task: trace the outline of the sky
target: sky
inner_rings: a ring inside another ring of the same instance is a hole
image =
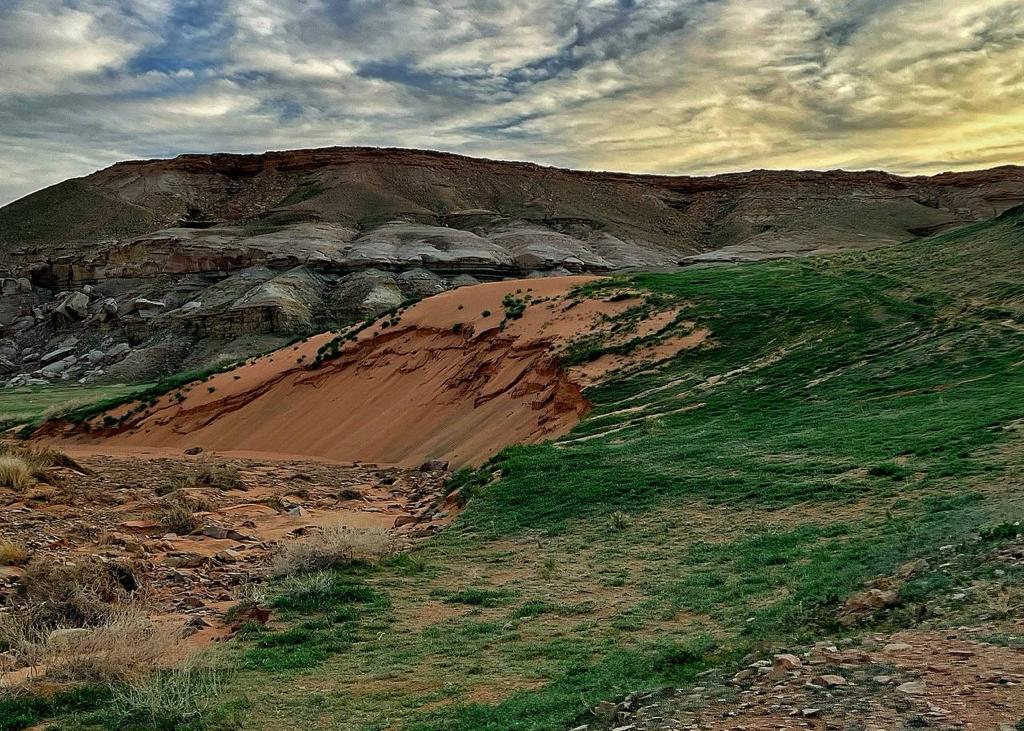
[[[0,205],[47,185],[126,159],[168,157],[187,152],[245,152],[333,145],[417,147],[579,168],[700,175],[757,168],[879,168],[901,173],[929,173],[1024,162],[1024,2],[1008,0],[0,0]]]

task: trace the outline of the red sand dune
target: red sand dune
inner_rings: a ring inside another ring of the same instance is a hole
[[[142,447],[187,448],[303,455],[329,459],[413,466],[437,457],[457,466],[480,463],[511,443],[534,443],[559,436],[570,430],[590,407],[578,384],[590,384],[600,376],[593,365],[575,376],[559,367],[555,351],[573,338],[601,326],[601,316],[622,312],[632,303],[568,298],[570,290],[590,280],[590,276],[496,282],[458,289],[426,299],[402,313],[398,323],[384,329],[379,322],[345,344],[339,357],[312,368],[318,348],[333,338],[333,333],[323,334],[190,386],[181,402],[174,391],[160,399],[156,406],[114,429],[94,429],[92,433],[65,434],[63,439],[107,449]],[[517,291],[532,298],[522,317],[499,326],[504,317],[503,296]],[[686,339],[681,347],[692,347],[704,337]]]

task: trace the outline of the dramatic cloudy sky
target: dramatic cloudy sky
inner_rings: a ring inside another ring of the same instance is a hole
[[[928,172],[1024,161],[1024,4],[1019,0],[0,0],[0,204],[48,184],[128,158],[169,156],[188,151],[247,151],[341,144],[423,147],[568,166],[639,171],[704,173],[761,167],[881,167],[900,172]]]

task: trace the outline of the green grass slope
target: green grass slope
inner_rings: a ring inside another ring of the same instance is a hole
[[[890,250],[831,258],[706,268],[631,278],[639,287],[689,303],[681,317],[712,329],[712,343],[652,369],[605,384],[589,393],[597,408],[576,430],[556,444],[510,448],[479,473],[458,478],[472,500],[453,528],[411,553],[378,567],[336,572],[329,580],[291,580],[272,588],[285,629],[255,631],[226,650],[225,663],[236,669],[222,687],[221,702],[246,709],[243,725],[251,728],[508,730],[569,728],[587,720],[586,708],[638,689],[690,685],[707,668],[730,674],[750,648],[782,647],[826,637],[925,624],[949,626],[991,609],[979,598],[951,608],[946,599],[952,588],[975,581],[996,591],[1020,591],[1020,572],[996,570],[986,557],[1017,531],[1010,523],[1024,517],[1024,211]],[[847,627],[836,613],[847,596],[917,557],[931,566],[901,587],[898,604]]]
[[[156,228],[158,221],[152,210],[127,203],[94,186],[75,178],[44,189],[0,208],[0,242],[4,252],[17,247],[44,245],[61,242],[93,241],[108,237],[132,236]],[[65,255],[74,252],[62,251]]]

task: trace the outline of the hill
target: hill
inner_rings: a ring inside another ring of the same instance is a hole
[[[1024,168],[1008,167],[979,172],[905,178],[878,172],[757,171],[704,178],[632,175],[566,170],[416,150],[330,148],[247,155],[185,155],[174,159],[126,162],[46,189],[0,208],[0,266],[5,272],[0,297],[0,371],[14,387],[64,380],[106,383],[144,381],[270,350],[292,339],[382,313],[407,301],[483,280],[635,270],[670,270],[686,264],[772,258],[886,246],[997,215],[1024,200]]]
[[[590,409],[573,429],[553,442],[511,446],[477,469],[456,473],[432,516],[464,506],[452,525],[398,556],[378,563],[347,563],[270,582],[265,600],[275,613],[270,625],[246,627],[220,658],[233,671],[219,687],[212,727],[231,715],[245,728],[551,729],[683,726],[717,729],[860,723],[866,728],[1017,724],[1024,715],[1020,694],[1024,499],[1021,405],[1024,401],[1024,209],[1017,208],[989,221],[870,253],[697,268],[583,282],[573,298],[607,301],[625,288],[677,307],[680,336],[700,327],[710,334],[703,344],[583,389]],[[559,355],[562,368],[578,367],[629,351],[611,329],[580,332]]]

